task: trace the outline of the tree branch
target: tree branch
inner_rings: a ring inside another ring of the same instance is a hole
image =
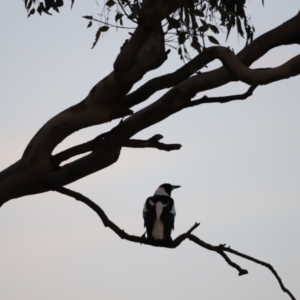
[[[249,273],[248,272],[248,271],[244,269],[243,269],[235,263],[231,261],[227,255],[226,255],[221,247],[221,245],[219,246],[214,246],[207,243],[201,240],[197,237],[195,235],[191,235],[187,238],[202,247],[207,249],[211,251],[214,251],[222,256],[229,265],[234,268],[239,272],[239,276],[241,276]]]
[[[95,17],[89,16],[83,16],[84,19],[85,17],[85,19],[93,21],[98,22],[107,26],[107,25],[111,27],[113,27],[119,29],[125,29],[134,30],[137,28],[135,27],[128,27],[120,25],[116,25],[106,22],[93,18]]]
[[[166,144],[159,142],[164,136],[157,134],[147,140],[127,139],[98,139],[98,137],[91,141],[73,147],[63,151],[57,154],[52,157],[52,162],[54,166],[58,166],[62,162],[74,156],[88,152],[97,150],[103,147],[118,147],[141,148],[155,148],[159,150],[170,151],[175,150],[179,150],[182,146],[179,144]]]
[[[235,100],[244,100],[246,99],[253,94],[254,91],[257,87],[257,85],[253,85],[243,94],[235,95],[220,97],[211,97],[203,96],[202,98],[194,100],[190,102],[186,103],[185,107],[191,107],[202,104],[207,103],[226,103]]]
[[[189,239],[198,245],[204,248],[217,253],[222,256],[229,265],[234,268],[239,272],[239,276],[243,275],[248,274],[247,270],[243,269],[238,265],[230,260],[230,259],[225,252],[228,252],[244,258],[266,267],[273,273],[279,283],[281,289],[289,295],[292,300],[296,300],[292,294],[283,284],[281,279],[273,267],[269,264],[237,251],[225,246],[223,243],[218,246],[214,246],[207,243],[203,241],[196,236],[191,233],[201,224],[196,222],[186,233],[180,235],[174,240],[170,242],[160,241],[153,241],[146,239],[144,235],[140,237],[128,234],[109,219],[101,207],[91,200],[83,195],[77,192],[71,190],[64,187],[54,185],[50,185],[44,182],[41,183],[46,185],[48,189],[67,195],[75,199],[84,203],[97,213],[102,221],[104,226],[108,227],[118,235],[122,239],[129,240],[127,241],[158,247],[170,248],[173,249],[179,246],[185,239]]]
[[[124,97],[122,102],[126,107],[131,107],[140,103],[147,99],[156,92],[160,90],[174,86],[178,84],[192,75],[198,71],[216,58],[214,54],[214,47],[206,49],[200,54],[180,68],[172,73],[157,77],[150,80],[133,92]]]
[[[46,182],[42,182],[40,183],[45,184],[48,189],[67,195],[79,201],[84,203],[92,209],[101,219],[104,226],[108,227],[118,235],[122,239],[137,243],[159,247],[174,248],[178,247],[184,240],[188,238],[191,234],[201,223],[195,223],[186,233],[179,235],[176,239],[171,242],[157,241],[150,241],[143,236],[141,237],[127,234],[124,230],[121,229],[114,223],[109,219],[101,207],[91,200],[83,195],[79,193],[66,188],[60,186],[52,185]]]
[[[121,72],[114,71],[96,85],[85,100],[61,113],[48,122],[37,134],[27,148],[25,157],[0,173],[0,204],[21,196],[43,192],[47,190],[38,183],[43,178],[47,178],[47,181],[62,185],[68,184],[111,165],[118,160],[120,148],[110,148],[98,150],[84,157],[66,165],[58,171],[53,172],[53,166],[50,159],[53,149],[67,136],[85,127],[110,121],[120,107],[125,96],[136,82],[142,78],[145,73],[162,63],[165,56],[163,35],[155,30],[149,34],[147,41],[142,42],[137,38],[139,52],[131,55],[136,55],[137,60],[128,72],[123,72],[124,66],[120,68]],[[126,126],[122,126],[114,138],[128,139],[135,134],[181,110],[197,93],[218,87],[237,80],[224,66],[212,71],[188,78],[170,90],[154,103],[134,114],[125,120]],[[299,43],[299,31],[300,12],[297,15],[281,25],[257,38],[243,49],[237,56],[240,62],[247,67],[270,50],[281,45]],[[176,7],[177,0],[164,2],[171,7]],[[134,39],[130,39],[125,47],[135,47]],[[153,62],[147,62],[150,56],[156,57]],[[131,113],[124,111],[124,115]],[[116,114],[120,117],[120,113]]]
[[[221,247],[223,247],[223,251],[227,251],[228,252],[244,258],[266,267],[267,268],[271,271],[277,280],[282,290],[288,294],[291,298],[291,299],[296,300],[294,296],[292,294],[284,285],[281,278],[273,267],[273,266],[267,263],[254,258],[250,256],[244,254],[232,249],[229,247],[225,247],[225,245]]]
[[[299,75],[300,73],[300,54],[294,57],[285,63],[279,66],[274,68],[258,69],[251,69],[244,65],[234,54],[230,49],[223,47],[216,47],[216,54],[223,64],[225,68],[239,80],[246,83],[250,85],[263,85],[267,84],[284,79]]]

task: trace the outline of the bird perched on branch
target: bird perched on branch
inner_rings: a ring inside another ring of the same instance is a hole
[[[171,234],[172,229],[174,229],[174,222],[176,213],[175,210],[174,201],[171,197],[171,193],[173,189],[179,188],[180,186],[168,184],[161,184],[155,192],[153,196],[148,198],[145,203],[143,211],[144,225],[146,227],[147,237],[149,239],[168,241],[172,241]]]

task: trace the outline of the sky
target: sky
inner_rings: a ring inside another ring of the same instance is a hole
[[[142,214],[143,202],[161,184],[167,182],[182,186],[173,193],[177,214],[173,237],[185,232],[196,222],[202,223],[193,233],[205,241],[214,245],[225,243],[234,249],[269,263],[276,269],[286,286],[296,298],[300,298],[300,217],[300,184],[300,165],[299,76],[258,88],[250,99],[223,104],[210,104],[184,110],[140,133],[135,137],[146,139],[157,133],[162,134],[166,143],[179,143],[184,146],[178,151],[166,152],[153,149],[123,149],[119,161],[110,167],[67,186],[87,196],[103,208],[111,220],[130,234],[140,235],[144,233]],[[250,272],[241,278],[221,257],[187,241],[175,250],[163,249],[134,244],[120,239],[109,229],[103,227],[102,222],[92,210],[71,198],[52,192],[12,200],[0,208],[0,282],[1,298],[6,300],[69,299],[110,300],[193,299],[268,299],[279,300],[289,299],[288,295],[282,292],[275,278],[268,269],[231,255],[231,259]],[[112,30],[99,41],[95,49],[91,50],[97,26],[86,29],[87,22],[81,17],[100,10],[95,1],[76,1],[73,10],[66,6],[58,15],[40,17],[36,14],[28,19],[22,1],[1,0],[0,5],[0,85],[1,89],[0,112],[0,170],[19,159],[31,138],[44,123],[59,112],[81,101],[95,84],[112,70],[113,63],[128,33]],[[290,1],[267,0],[262,8],[261,1],[246,1],[255,29],[255,37],[283,23],[299,11],[299,1]],[[299,53],[299,46],[287,46],[271,51],[252,66],[254,67],[276,67]],[[113,127],[116,122],[82,130],[66,139],[54,152],[91,139]],[[243,83],[232,83],[197,96],[221,96],[242,93],[248,89]],[[155,76],[173,71],[183,65],[172,50],[170,57],[160,70],[148,73],[142,82]],[[244,45],[244,41],[233,32],[228,41],[220,37],[221,45],[233,47],[236,54]],[[163,91],[154,95],[146,104],[159,98]],[[221,65],[215,61],[207,70]]]

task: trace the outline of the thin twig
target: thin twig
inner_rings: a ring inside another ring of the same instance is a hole
[[[211,97],[203,96],[202,98],[191,101],[185,104],[185,107],[191,107],[202,104],[207,103],[225,103],[236,100],[244,100],[246,99],[253,94],[254,91],[257,87],[257,85],[253,85],[249,87],[249,88],[246,92],[242,94],[226,96],[222,97]]]
[[[296,300],[294,296],[292,294],[284,285],[281,278],[273,267],[273,266],[268,263],[261,261],[245,254],[239,252],[230,248],[231,247],[225,247],[224,245],[223,250],[228,252],[244,258],[266,267],[267,268],[271,271],[277,280],[282,290],[288,294],[291,298],[291,299]]]
[[[214,251],[222,256],[229,265],[234,268],[239,272],[239,276],[241,276],[249,273],[248,272],[248,271],[244,269],[243,269],[238,265],[230,260],[228,256],[224,253],[222,248],[219,247],[221,246],[214,246],[207,243],[203,241],[196,236],[195,235],[191,235],[187,238],[202,247],[207,249],[211,251]]]
[[[120,0],[118,0],[118,3],[122,10],[128,19],[129,16],[125,9],[121,3]]]
[[[114,25],[110,23],[99,20],[89,16],[90,17],[84,16],[83,17],[83,18],[93,21],[101,23],[105,25],[117,28],[126,29],[132,30],[137,29],[133,27],[129,27]]]

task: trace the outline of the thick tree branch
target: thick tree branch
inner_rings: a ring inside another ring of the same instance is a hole
[[[225,69],[225,66],[216,70],[188,78],[170,90],[154,103],[143,109],[125,120],[128,126],[121,133],[127,137],[132,136],[143,129],[161,121],[185,107],[188,102],[199,92],[217,87],[225,84],[231,81],[236,81],[237,79]],[[238,59],[247,66],[271,49],[272,46],[276,46],[282,43],[287,43],[293,40],[291,37],[300,35],[299,25],[300,21],[300,14],[299,14],[287,22],[268,33],[264,34],[238,54]],[[214,47],[216,58],[220,47]],[[288,31],[283,35],[283,29]],[[265,44],[267,40],[269,43]]]
[[[279,26],[258,37],[241,51],[237,55],[238,60],[243,64],[248,67],[254,62],[264,55],[273,48],[284,45],[299,44],[300,38],[300,11],[297,15]],[[181,92],[185,92],[189,91],[194,94],[207,90],[218,87],[232,81],[238,80],[222,66],[221,68],[190,78],[181,84]],[[198,79],[201,75],[201,80]]]
[[[83,102],[69,109],[50,120],[40,131],[28,146],[25,158],[10,167],[0,174],[0,203],[25,195],[47,191],[37,182],[46,178],[49,182],[64,185],[77,180],[102,169],[117,161],[120,149],[112,148],[102,149],[66,165],[58,171],[52,173],[51,155],[52,149],[65,137],[80,129],[96,124],[106,122],[116,115],[129,114],[128,108],[121,106],[121,101],[131,88],[129,81],[133,84],[141,78],[147,70],[147,58],[153,55],[165,59],[164,42],[161,38],[157,39],[159,32],[152,32],[140,51],[138,59],[128,75],[117,75],[115,71],[98,83]],[[174,87],[154,103],[146,108],[127,118],[122,126],[113,138],[117,139],[128,139],[145,128],[159,122],[182,109],[197,93],[221,86],[231,81],[237,81],[236,77],[227,71],[224,66],[219,69],[188,78]],[[237,56],[240,62],[247,67],[274,47],[295,43],[299,43],[300,29],[300,14],[298,14],[283,24],[259,37],[243,49]],[[154,66],[150,61],[149,70]]]
[[[239,276],[243,275],[248,274],[247,270],[243,269],[238,265],[230,260],[230,259],[225,252],[228,252],[244,258],[266,267],[273,273],[279,283],[281,289],[285,292],[290,296],[292,300],[296,300],[292,294],[283,284],[281,279],[273,267],[269,264],[234,250],[222,244],[218,246],[214,246],[207,243],[203,241],[191,233],[201,224],[196,222],[186,233],[179,235],[176,239],[171,242],[157,241],[151,241],[145,238],[145,236],[140,237],[128,234],[123,230],[119,228],[116,224],[109,219],[101,207],[91,200],[83,195],[79,193],[63,187],[55,185],[50,185],[47,183],[41,183],[46,184],[48,189],[64,194],[84,203],[88,206],[95,212],[96,212],[102,221],[104,226],[109,228],[113,231],[122,239],[129,240],[127,241],[158,247],[162,247],[169,248],[173,249],[179,246],[184,240],[188,239],[192,241],[198,245],[204,248],[217,253],[222,256],[229,265],[234,268],[239,272]]]
[[[156,92],[163,89],[173,87],[197,72],[198,71],[216,58],[215,54],[214,47],[206,49],[200,54],[180,68],[172,73],[151,79],[136,90],[125,97],[122,102],[126,107],[131,107],[140,103],[147,99]]]
[[[2,177],[0,173],[0,205],[9,200],[14,198],[24,190],[31,187],[42,179],[51,176],[53,169],[51,161],[51,153],[58,144],[68,136],[77,131],[86,127],[111,121],[112,119],[121,117],[132,113],[128,108],[124,107],[120,101],[129,91],[136,82],[138,81],[149,71],[160,66],[166,59],[164,40],[164,35],[160,24],[156,22],[154,27],[147,26],[147,34],[141,34],[143,39],[146,37],[141,46],[136,46],[134,38],[132,44],[139,49],[138,53],[131,53],[130,56],[134,58],[134,62],[129,70],[125,71],[126,67],[122,65],[119,71],[115,70],[94,86],[86,98],[78,104],[66,110],[49,120],[37,133],[32,139],[26,148],[22,157],[21,162],[8,169],[5,173],[10,175]],[[86,173],[73,169],[69,176],[73,177],[75,173],[79,178]],[[131,38],[126,44],[126,53],[131,44]],[[67,177],[65,170],[62,176]],[[124,55],[123,60],[128,59]],[[18,166],[17,171],[14,167]],[[81,168],[85,169],[85,165]]]
[[[75,146],[57,154],[52,157],[52,163],[56,166],[60,165],[64,161],[69,159],[74,156],[88,152],[98,150],[103,147],[118,147],[141,148],[155,148],[159,150],[170,151],[175,150],[179,150],[182,146],[179,144],[166,144],[159,142],[164,136],[157,134],[147,140],[125,139],[113,140],[115,139],[100,139],[96,138],[93,140],[80,145]]]
[[[222,47],[217,47],[216,52],[217,56],[222,62],[226,69],[231,73],[239,80],[248,84],[253,85],[262,85],[271,83],[280,80],[289,78],[295,76],[299,75],[300,71],[300,55],[298,55],[278,67],[274,68],[260,69],[251,69],[246,66],[242,63],[239,60],[230,49]]]
[[[130,39],[125,42],[121,50],[114,63],[114,71],[112,72],[94,86],[86,98],[80,103],[66,110],[53,118],[42,127],[28,145],[22,157],[23,161],[29,164],[38,161],[45,163],[48,159],[48,168],[51,153],[56,146],[66,137],[80,129],[107,122],[113,119],[128,115],[130,111],[118,101],[125,96],[136,82],[140,80],[147,72],[160,66],[166,59],[164,35],[161,24],[161,20],[165,18],[167,10],[161,12],[159,5],[154,5],[154,2],[145,0],[141,12],[140,21],[136,29]],[[170,2],[164,6],[174,6]]]

